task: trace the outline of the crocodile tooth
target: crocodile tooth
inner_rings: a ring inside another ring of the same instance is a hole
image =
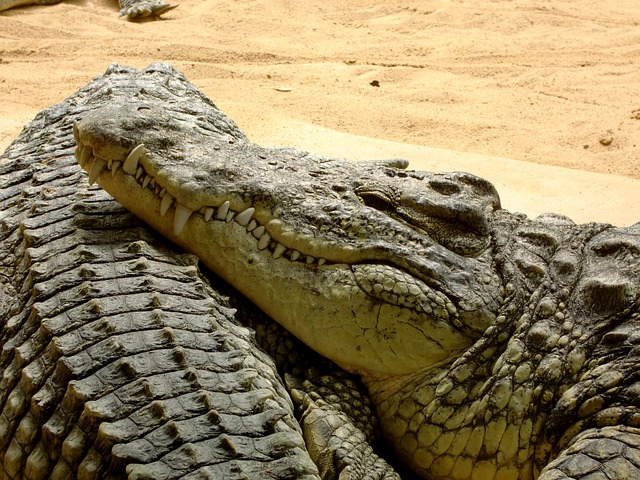
[[[93,185],[93,184],[102,170],[106,164],[103,160],[95,159],[91,165],[90,167],[89,174],[89,185]]]
[[[221,220],[225,220],[228,212],[229,211],[230,203],[229,201],[225,201],[218,209],[216,216],[217,219]]]
[[[257,239],[259,239],[264,235],[265,231],[265,227],[261,225],[252,230],[251,232],[253,236]]]
[[[282,244],[281,243],[277,243],[276,247],[273,253],[273,258],[276,259],[280,258],[285,252],[286,251],[286,247]]]
[[[255,211],[255,207],[250,207],[237,214],[236,218],[235,216],[235,221],[242,226],[246,227],[251,219]]]
[[[159,192],[159,194],[157,194],[161,197],[159,198],[163,198],[165,196],[166,192],[166,188],[162,188]]]
[[[139,179],[142,174],[143,176],[144,170],[141,168],[143,167],[139,167],[136,172],[135,177],[137,179]]]
[[[134,148],[129,154],[123,165],[123,170],[127,173],[131,175],[135,174],[138,168],[138,162],[141,156],[144,152],[144,144],[140,144]]]
[[[79,143],[78,143],[75,151],[75,155],[76,161],[80,164],[81,155],[84,148],[85,148],[83,144]]]
[[[171,194],[167,193],[166,192],[161,201],[160,214],[162,216],[164,216],[173,202],[174,198]]]
[[[256,221],[252,219],[249,223],[246,228],[247,232],[251,232],[256,229],[258,225]],[[260,236],[256,237],[259,238],[259,237]]]
[[[206,222],[210,221],[213,215],[214,211],[214,209],[210,207],[206,207],[204,210],[204,219]]]
[[[321,266],[325,264],[327,260],[324,258],[319,258],[318,261],[318,265]]]
[[[230,210],[227,214],[225,220],[228,224],[232,219],[233,221],[234,215],[234,211],[232,210]]]
[[[146,175],[143,181],[142,186],[144,188],[146,188],[150,182],[152,177],[150,175]]]
[[[112,177],[115,177],[116,174],[118,169],[121,167],[122,163],[123,162],[118,161],[114,161],[112,165],[111,170]]]
[[[290,257],[292,261],[294,261],[298,260],[299,257],[300,259],[301,253],[299,252],[300,251],[293,249]]]
[[[82,150],[80,159],[79,164],[84,168],[93,157],[93,150],[90,146],[85,146]]]
[[[76,121],[74,121],[73,124],[73,133],[74,139],[79,146],[80,144],[80,137],[78,128],[77,124],[79,123]]]
[[[267,248],[271,240],[271,236],[267,233],[265,233],[265,234],[261,236],[258,242],[258,248],[259,250],[263,250]]]
[[[176,208],[174,220],[174,235],[178,236],[182,231],[187,221],[193,212],[194,211],[179,203],[176,203]],[[168,196],[166,194],[165,198]]]
[[[108,159],[107,168],[108,170],[112,170],[111,169],[113,165],[113,161],[111,158],[109,161]]]
[[[316,258],[310,255],[307,255],[306,258],[306,264],[311,264],[315,262]]]
[[[150,188],[155,189],[156,185],[156,183],[155,178],[152,177],[150,184]]]

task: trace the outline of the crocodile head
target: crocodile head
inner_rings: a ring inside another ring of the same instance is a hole
[[[502,283],[493,261],[490,225],[493,212],[501,207],[493,185],[466,173],[437,174],[404,170],[408,162],[397,160],[358,163],[322,157],[291,149],[263,148],[250,143],[231,121],[220,113],[207,117],[160,109],[136,103],[102,108],[88,114],[74,126],[79,163],[104,189],[166,237],[197,255],[212,270],[224,278],[300,339],[347,370],[375,378],[414,372],[460,354],[470,346],[494,320],[503,296]]]

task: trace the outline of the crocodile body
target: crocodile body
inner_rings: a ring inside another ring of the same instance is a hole
[[[577,225],[565,217],[549,214],[533,220],[502,210],[496,190],[486,181],[465,173],[436,174],[406,170],[406,161],[352,163],[290,149],[263,148],[253,144],[213,105],[188,99],[180,112],[132,96],[126,103],[113,104],[84,116],[75,128],[78,162],[88,172],[90,184],[96,182],[157,231],[192,253],[310,347],[363,379],[374,401],[385,440],[416,473],[430,479],[640,479],[640,224],[623,229],[604,224]],[[175,82],[177,93],[187,85],[185,78]]]
[[[73,122],[96,108],[135,99],[193,112],[189,104],[211,104],[176,72],[166,65],[153,65],[142,71],[115,66],[61,103],[41,112],[0,157],[0,468],[0,479],[120,479],[223,478],[314,479],[319,477],[368,478],[398,478],[389,465],[374,454],[368,443],[375,436],[375,419],[370,418],[369,400],[353,379],[310,352],[217,278],[204,276],[194,255],[174,252],[171,246],[96,186],[90,188],[74,156]],[[359,405],[360,418],[351,418],[348,405]],[[253,327],[256,335],[239,323]],[[287,388],[280,378],[287,375]]]
[[[130,19],[155,16],[158,17],[178,6],[165,3],[161,0],[119,0],[120,12],[120,16],[126,16]],[[49,5],[59,3],[63,0],[0,0],[0,11],[2,11],[18,7],[32,5]]]

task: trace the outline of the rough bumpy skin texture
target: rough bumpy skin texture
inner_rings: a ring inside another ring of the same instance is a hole
[[[576,225],[564,217],[549,214],[533,220],[501,210],[496,190],[486,181],[464,173],[437,174],[407,171],[405,161],[352,163],[288,149],[266,149],[253,144],[218,110],[193,101],[180,112],[168,111],[158,102],[138,101],[135,96],[125,103],[113,104],[84,116],[75,129],[78,162],[88,172],[90,184],[96,181],[122,203],[173,242],[198,255],[202,261],[312,348],[364,379],[374,400],[386,441],[419,474],[432,479],[640,479],[640,224],[624,229],[601,224]]]
[[[375,456],[367,442],[375,438],[375,421],[366,418],[370,400],[352,378],[317,358],[227,287],[236,312],[203,275],[193,254],[175,253],[167,242],[145,226],[97,186],[89,187],[74,157],[73,122],[100,106],[137,99],[192,113],[200,108],[213,109],[213,105],[171,67],[159,64],[141,71],[112,65],[105,74],[61,103],[38,114],[0,159],[0,479],[125,479],[222,478],[315,479],[320,474],[307,449],[328,477],[341,474],[343,478],[398,478],[386,463]],[[238,324],[238,319],[247,320],[286,374],[297,408],[302,413],[301,429],[294,415],[294,405],[270,357],[256,346],[254,334]],[[354,404],[362,416],[352,421],[347,406]],[[215,127],[205,118],[201,124]],[[319,368],[309,368],[308,359]]]
[[[154,16],[158,17],[178,6],[164,3],[162,0],[119,0],[120,10],[120,16],[126,16],[131,19]],[[33,5],[49,5],[58,3],[63,0],[0,0],[0,11],[2,11],[22,6]]]

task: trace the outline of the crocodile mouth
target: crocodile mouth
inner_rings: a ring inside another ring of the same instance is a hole
[[[335,245],[325,246],[327,257],[308,253],[322,249],[320,243],[286,229],[280,220],[272,219],[263,224],[254,215],[256,209],[252,206],[239,210],[232,209],[230,200],[224,200],[220,204],[203,206],[195,210],[179,202],[156,177],[145,168],[141,161],[148,152],[143,144],[137,144],[127,155],[119,160],[97,157],[89,139],[82,140],[78,125],[74,124],[73,129],[77,147],[75,153],[77,162],[89,175],[89,184],[94,184],[101,174],[111,175],[114,179],[119,172],[124,173],[141,188],[152,192],[160,203],[159,214],[164,218],[173,206],[173,235],[179,238],[191,216],[199,216],[204,223],[214,222],[235,223],[246,229],[246,233],[254,239],[257,250],[270,255],[275,260],[282,258],[310,269],[326,266],[344,265],[350,269],[356,286],[365,294],[386,303],[402,307],[452,323],[455,327],[462,327],[454,302],[442,290],[441,285],[428,285],[429,279],[415,273],[410,273],[411,268],[395,265],[366,249]]]
[[[267,231],[267,226],[260,223],[254,216],[255,208],[249,207],[240,211],[232,209],[230,201],[225,199],[220,205],[203,206],[197,210],[193,210],[182,204],[150,173],[140,163],[140,159],[146,152],[143,144],[139,144],[122,160],[105,159],[95,156],[92,146],[81,141],[77,125],[74,123],[74,134],[77,145],[75,153],[76,159],[79,164],[89,175],[89,185],[95,183],[99,175],[108,171],[113,178],[121,171],[133,178],[140,188],[149,190],[157,196],[160,202],[160,215],[164,217],[172,206],[175,210],[173,225],[173,232],[176,237],[180,236],[188,220],[194,215],[200,215],[204,223],[216,221],[229,223],[233,221],[246,229],[247,233],[253,235],[258,250],[270,252],[274,260],[283,257],[293,262],[298,262],[308,265],[316,265],[321,266],[328,262],[326,258],[305,254],[298,249],[289,247],[273,238],[272,234]],[[277,230],[278,222],[273,222],[273,230]]]

